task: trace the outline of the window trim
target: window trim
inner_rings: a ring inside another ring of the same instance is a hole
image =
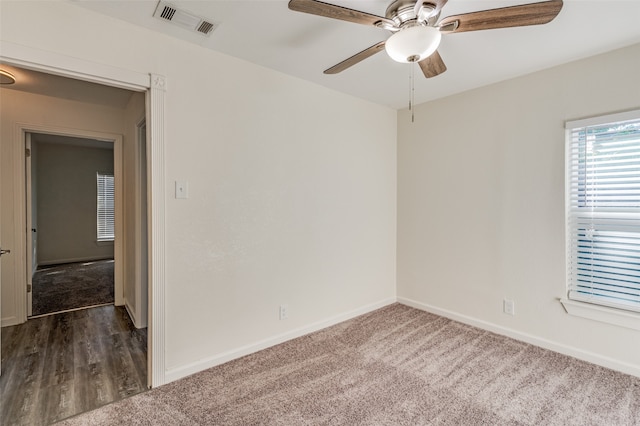
[[[559,299],[566,312],[571,315],[598,321],[640,331],[640,312],[577,300],[568,299],[570,279],[569,262],[571,261],[568,257],[565,261],[566,275],[564,297]],[[636,120],[640,118],[640,109],[575,120],[565,121],[565,219],[565,250],[569,250],[569,243],[572,237],[568,221],[570,208],[570,199],[567,195],[570,191],[569,167],[568,163],[571,148],[570,137],[573,129],[583,127],[594,126],[621,121]]]
[[[568,314],[579,317],[628,328],[640,331],[640,314],[630,311],[574,300],[570,300],[566,298],[560,298],[560,302]]]
[[[628,111],[593,117],[568,121],[565,122],[565,129],[569,131],[574,128],[599,125],[619,121],[625,121],[637,119],[640,117],[640,109]]]

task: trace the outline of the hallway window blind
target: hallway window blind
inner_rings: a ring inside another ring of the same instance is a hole
[[[115,209],[114,178],[113,174],[108,174],[97,172],[97,237],[98,241],[113,241],[115,237],[114,228],[115,221],[114,216]]]
[[[567,149],[566,154],[567,168],[566,189],[568,298],[589,303],[640,312],[640,110],[572,122],[567,122]]]

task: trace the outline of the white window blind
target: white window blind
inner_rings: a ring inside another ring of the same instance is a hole
[[[109,241],[115,239],[114,226],[115,221],[114,216],[115,193],[114,195],[114,177],[112,174],[108,174],[97,172],[97,237],[98,241]]]
[[[591,303],[640,312],[640,110],[625,113],[567,123],[567,251],[568,298]]]

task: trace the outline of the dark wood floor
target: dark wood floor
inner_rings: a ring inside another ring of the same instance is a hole
[[[147,377],[146,368],[147,334],[146,329],[136,330],[124,308],[110,305],[47,316],[30,320],[22,325],[1,328],[2,374],[0,378],[0,423],[4,425],[46,425],[81,412],[86,411],[146,390]]]

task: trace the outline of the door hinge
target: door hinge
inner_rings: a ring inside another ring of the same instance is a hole
[[[26,147],[25,152],[26,157],[30,157],[31,155],[31,149],[27,148]]]
[[[32,284],[27,284],[27,291],[28,293],[32,292]]]

